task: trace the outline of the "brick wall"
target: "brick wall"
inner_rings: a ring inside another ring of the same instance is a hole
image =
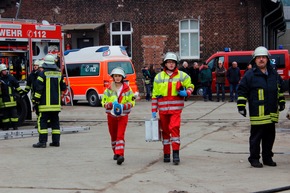
[[[164,53],[168,51],[179,52],[179,21],[183,19],[196,19],[200,18],[200,61],[206,60],[210,55],[229,46],[233,50],[246,50],[253,49],[262,43],[261,23],[261,0],[249,1],[251,0],[245,0],[245,4],[241,5],[239,0],[152,0],[98,0],[97,3],[93,0],[60,0],[56,1],[52,0],[24,0],[22,4],[19,18],[34,19],[40,21],[44,19],[52,23],[72,24],[73,23],[105,23],[103,33],[100,37],[100,44],[110,44],[109,30],[111,21],[128,21],[132,23],[133,30],[132,39],[132,59],[138,74],[138,80],[141,92],[141,69],[144,64],[161,64]],[[14,17],[16,12],[15,6],[5,12],[1,17]],[[58,15],[53,11],[57,7],[61,8]],[[193,61],[189,61],[191,66]]]

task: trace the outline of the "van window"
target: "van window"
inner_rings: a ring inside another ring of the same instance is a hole
[[[233,66],[232,65],[232,62],[236,61],[238,64],[239,69],[241,70],[245,70],[247,69],[247,65],[249,64],[252,59],[252,55],[242,55],[238,56],[229,56],[229,67]]]
[[[108,73],[109,75],[114,68],[119,67],[123,68],[126,74],[134,74],[134,71],[131,63],[126,61],[122,62],[109,62],[108,65]]]
[[[78,64],[70,64],[66,65],[67,69],[67,72],[69,77],[84,76],[98,76],[99,74],[100,68],[100,64],[98,63],[82,63]]]
[[[218,61],[221,60],[224,64],[224,58],[222,55],[221,57],[217,57],[213,59],[210,61],[209,61],[208,65],[211,70],[211,71],[215,71],[215,69],[216,69],[218,65]]]
[[[271,64],[275,66],[277,69],[284,68],[285,68],[285,55],[283,54],[274,54],[270,56],[271,62]]]

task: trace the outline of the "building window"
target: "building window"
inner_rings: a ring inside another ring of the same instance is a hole
[[[199,32],[200,34],[199,27],[199,20],[189,19],[191,20],[184,20],[180,21],[179,26],[179,35],[180,55],[180,59],[200,59],[200,38]]]
[[[120,22],[112,22],[110,25],[110,37],[111,45],[116,45],[125,46],[129,57],[132,57],[132,29],[131,24],[130,22],[126,22],[122,21]]]

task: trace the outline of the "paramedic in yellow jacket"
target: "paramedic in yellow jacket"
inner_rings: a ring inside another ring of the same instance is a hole
[[[159,110],[159,115],[161,123],[163,143],[164,162],[170,162],[171,146],[173,151],[173,164],[178,165],[180,161],[179,155],[180,143],[180,127],[181,113],[184,106],[184,98],[190,96],[194,89],[194,85],[191,82],[191,78],[185,73],[177,69],[177,64],[178,60],[176,54],[169,51],[165,56],[164,60],[162,64],[164,68],[162,72],[158,73],[155,77],[153,85],[152,102],[152,118],[156,118],[156,114]]]
[[[126,78],[125,73],[123,69],[119,67],[113,69],[110,75],[113,79],[113,81],[109,87],[105,91],[102,100],[102,105],[106,110],[108,123],[108,127],[111,138],[111,144],[114,155],[112,159],[117,160],[117,165],[121,165],[124,161],[125,133],[128,121],[128,114],[130,113],[131,109],[135,104],[133,90],[127,85],[129,84],[124,83],[124,79]]]

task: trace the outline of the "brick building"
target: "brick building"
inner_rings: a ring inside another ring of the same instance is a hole
[[[35,19],[39,21],[46,20],[51,23],[58,23],[63,25],[63,31],[66,33],[65,38],[65,44],[71,48],[78,48],[95,45],[122,45],[127,46],[127,50],[133,61],[140,78],[142,65],[154,65],[158,66],[162,61],[164,54],[168,51],[177,52],[181,60],[188,60],[191,66],[193,61],[205,61],[210,55],[227,47],[231,48],[231,50],[250,50],[260,45],[264,45],[272,49],[276,48],[277,37],[281,31],[285,30],[285,25],[284,18],[279,19],[284,8],[280,9],[281,3],[270,0],[157,0],[63,0],[56,1],[47,0],[26,0],[21,2],[18,12],[16,7],[12,6],[8,6],[0,16],[13,18],[17,14],[18,18]],[[5,0],[6,4],[10,3],[15,1]]]

